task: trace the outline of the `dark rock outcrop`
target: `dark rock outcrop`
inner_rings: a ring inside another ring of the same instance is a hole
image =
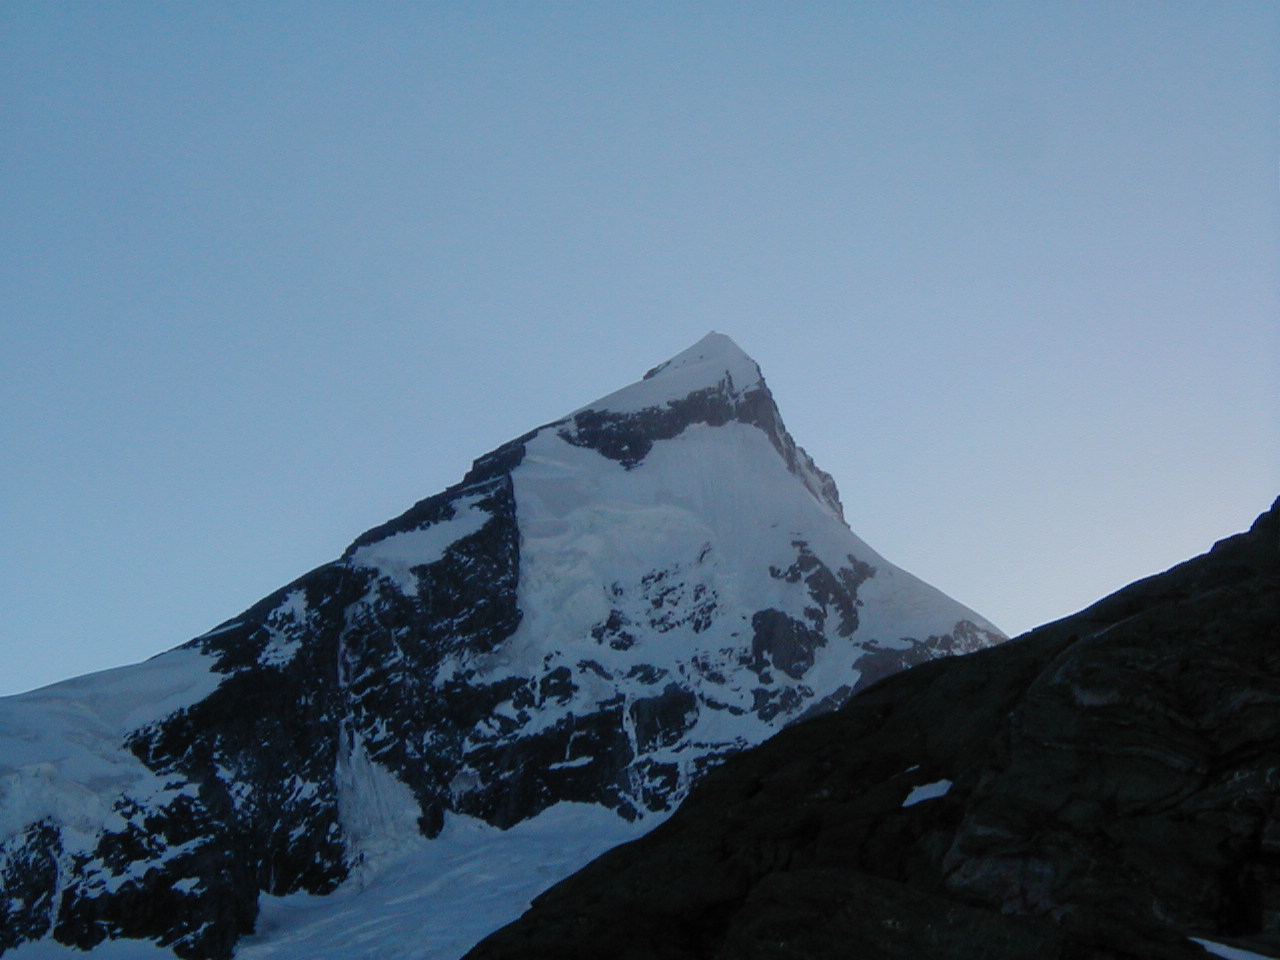
[[[760,747],[733,758],[702,781],[672,819],[649,835],[607,854],[540,897],[524,918],[486,939],[468,960],[758,958],[974,958],[1048,960],[1205,957],[1195,937],[1280,956],[1280,504],[1279,500],[1248,532],[1220,542],[1209,552],[1000,647],[918,666],[865,689],[838,712],[790,727]]]

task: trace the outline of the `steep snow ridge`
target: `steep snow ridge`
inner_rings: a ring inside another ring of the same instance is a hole
[[[210,669],[211,661],[194,649],[173,650],[143,663],[87,675],[0,700],[0,828],[0,840],[48,816],[88,842],[107,824],[118,826],[121,818],[112,809],[116,796],[126,794],[140,802],[163,802],[167,784],[122,746],[127,733],[198,701],[213,691],[221,678]]]
[[[1000,630],[984,618],[912,574],[886,561],[874,562],[879,572],[862,586],[859,596],[863,601],[859,639],[864,642],[873,640],[886,646],[905,646],[907,638],[921,640],[947,632],[960,620],[968,620],[981,630],[999,634]]]
[[[222,679],[212,668],[212,661],[197,651],[186,647],[172,650],[140,663],[84,675],[11,697],[0,698],[0,708],[23,725],[32,725],[32,719],[44,713],[64,718],[53,723],[56,728],[64,729],[67,723],[75,724],[74,716],[92,719],[117,733],[131,730],[164,717],[207,696]],[[8,728],[0,726],[0,736]]]
[[[587,410],[617,414],[634,413],[681,399],[699,390],[724,384],[730,394],[739,396],[763,384],[759,366],[728,337],[713,331],[689,348],[650,371],[642,380],[599,399],[575,411],[570,417]]]

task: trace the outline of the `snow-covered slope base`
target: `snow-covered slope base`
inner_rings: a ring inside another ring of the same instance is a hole
[[[727,338],[714,333],[632,385],[482,456],[461,483],[358,538],[339,560],[313,571],[202,637],[145,665],[72,681],[0,703],[0,950],[49,939],[86,949],[119,937],[154,941],[182,957],[318,955],[340,927],[346,956],[397,956],[386,938],[412,937],[412,956],[450,956],[522,907],[531,893],[615,840],[665,815],[711,765],[807,714],[832,709],[860,687],[914,662],[986,646],[1003,638],[987,621],[881,558],[847,528],[835,485],[788,436],[757,366]],[[592,828],[566,840],[565,817]]]
[[[611,848],[637,837],[653,825],[653,820],[627,822],[601,806],[564,803],[504,831],[467,817],[449,817],[441,834],[431,842],[422,837],[386,857],[363,879],[354,878],[327,897],[302,893],[261,899],[256,933],[242,940],[235,951],[240,960],[455,960],[488,933],[517,919],[535,896]],[[107,941],[87,953],[49,940],[26,943],[6,955],[6,960],[171,960],[173,953],[144,940]]]

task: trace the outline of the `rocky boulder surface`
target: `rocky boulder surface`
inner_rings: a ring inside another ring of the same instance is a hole
[[[1246,532],[1217,543],[1209,553],[1125,588],[1085,610],[998,647],[924,664],[870,686],[837,712],[792,726],[757,748],[736,757],[704,779],[673,818],[649,835],[609,853],[539,897],[524,918],[490,936],[468,955],[469,960],[606,958],[763,960],[843,958],[1042,960],[1205,957],[1204,940],[1222,956],[1230,945],[1253,954],[1280,957],[1280,500]]]

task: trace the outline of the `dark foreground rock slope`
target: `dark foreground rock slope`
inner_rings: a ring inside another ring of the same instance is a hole
[[[609,853],[542,896],[521,920],[493,935],[468,954],[469,960],[602,958],[779,960],[836,958],[1189,958],[1206,956],[1196,937],[1280,957],[1280,505],[1279,500],[1248,532],[1222,541],[1207,553],[1003,646],[916,667],[865,690],[838,712],[791,728],[708,776],[671,820],[648,836]]]

